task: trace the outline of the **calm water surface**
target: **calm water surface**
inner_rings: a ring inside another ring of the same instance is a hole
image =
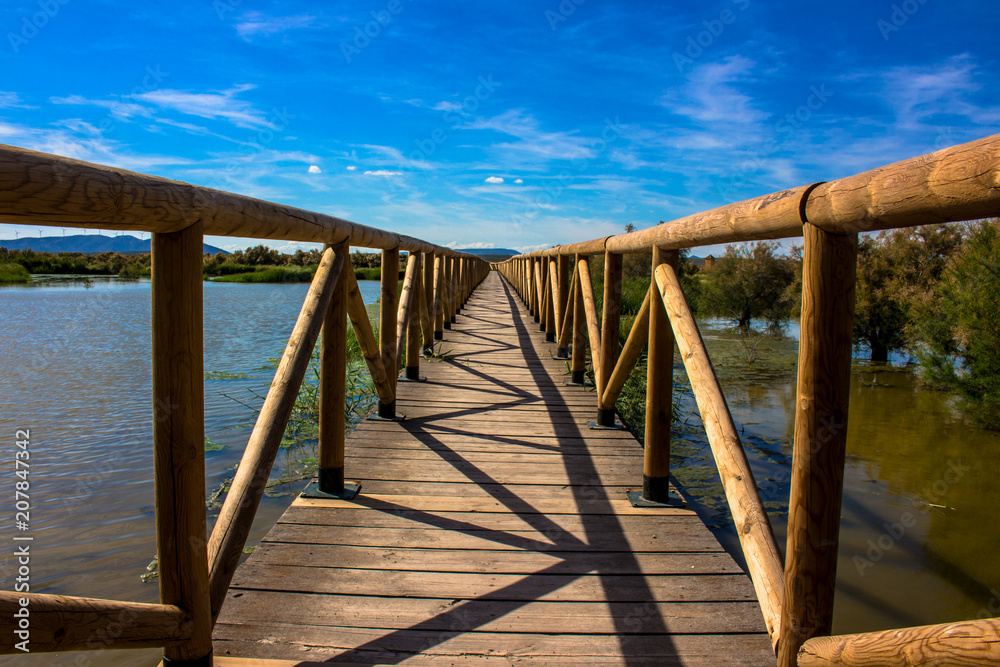
[[[155,553],[150,402],[150,283],[111,281],[0,288],[0,364],[0,437],[7,439],[0,451],[13,452],[16,429],[31,430],[32,591],[156,603],[157,587],[139,580]],[[1000,565],[994,516],[1000,501],[1000,435],[976,428],[958,411],[949,395],[918,389],[911,372],[857,369],[853,376],[835,632],[853,632],[971,618],[1000,609]],[[234,398],[258,406],[274,371],[262,370],[267,358],[280,355],[309,286],[205,283],[206,436],[225,448],[207,454],[207,492],[229,477],[245,446],[251,412]],[[735,343],[708,325],[705,334],[757,479],[772,514],[780,546],[784,546],[794,408],[794,326],[780,349],[763,352],[779,372],[746,376],[726,372],[744,362],[730,354]],[[674,449],[674,469],[700,511],[730,548],[736,542],[698,418],[689,395],[684,399],[687,421],[678,428]],[[159,650],[99,653],[35,656],[0,658],[0,664],[155,666]],[[0,493],[0,588],[12,590],[14,571],[12,494]],[[250,540],[255,542],[271,527],[289,501],[288,497],[263,500]],[[361,283],[366,302],[378,299],[378,282]],[[15,480],[9,464],[0,481],[12,487]],[[217,379],[245,373],[244,379]]]
[[[0,369],[0,447],[12,461],[16,429],[30,429],[31,526],[31,592],[150,602],[158,602],[157,584],[139,580],[155,553],[151,405],[150,288],[148,281],[93,280],[90,284],[55,281],[32,286],[0,287]],[[206,379],[206,436],[224,449],[206,454],[206,491],[211,492],[231,475],[249,436],[248,420],[253,413],[234,399],[259,407],[274,371],[262,369],[269,357],[281,356],[309,285],[261,285],[205,282],[205,372],[248,375],[245,379]],[[15,532],[12,493],[0,493],[0,588],[12,590],[16,567],[11,539]],[[156,665],[159,650],[86,654],[94,665]],[[250,541],[255,542],[272,526],[291,498],[263,499]],[[0,657],[0,664],[74,664],[75,655]],[[359,282],[366,303],[378,299],[379,282]],[[0,483],[14,488],[12,466],[6,465]]]

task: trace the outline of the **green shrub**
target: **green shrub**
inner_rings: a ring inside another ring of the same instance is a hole
[[[0,283],[25,283],[30,282],[31,278],[29,273],[21,264],[4,263],[0,265]]]

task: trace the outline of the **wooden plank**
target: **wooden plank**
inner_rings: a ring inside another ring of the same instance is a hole
[[[427,599],[396,597],[385,598],[323,594],[302,594],[279,591],[241,591],[231,592],[220,623],[261,623],[274,618],[274,611],[280,609],[282,622],[306,625],[394,629],[407,629],[417,625],[426,630],[468,632],[530,633],[544,627],[546,633],[601,634],[642,634],[667,631],[678,634],[759,633],[763,629],[756,604],[744,602],[674,603],[644,602],[638,612],[634,602],[587,602],[583,603],[531,602],[503,599],[503,593],[498,593],[499,599]]]
[[[516,503],[518,514],[612,514],[618,516],[638,515],[643,516],[696,516],[692,510],[681,508],[655,508],[633,507],[622,493],[620,498],[600,498],[597,492],[576,499],[570,488],[538,485],[537,490],[530,494],[531,486],[517,487],[516,493],[501,494],[502,486],[494,484],[495,496],[483,490],[476,494],[479,484],[450,485],[468,487],[468,494],[459,496],[421,495],[406,496],[400,495],[367,493],[350,501],[331,499],[300,498],[293,502],[295,506],[339,508],[361,507],[384,508],[390,506],[426,511],[511,512],[510,505]],[[563,493],[553,499],[553,489],[563,489]]]
[[[561,602],[584,602],[607,599],[608,578],[599,576],[514,574],[481,574],[395,570],[387,570],[374,577],[369,569],[357,569],[277,565],[254,562],[241,569],[241,577],[246,577],[246,586],[240,578],[234,580],[232,589],[388,597],[397,596],[434,599],[466,599],[502,595],[511,600]],[[615,575],[613,596],[617,602],[756,602],[755,593],[742,574],[713,576],[669,575]]]
[[[676,635],[669,638],[653,635],[569,635],[477,632],[471,633],[424,630],[396,630],[296,625],[282,624],[223,625],[217,628],[217,644],[222,651],[231,650],[263,656],[297,655],[333,660],[339,663],[396,664],[405,659],[406,664],[463,664],[468,660],[498,658],[501,664],[537,660],[539,664],[646,665],[693,665],[718,667],[722,655],[727,667],[773,665],[774,659],[765,635]]]
[[[256,564],[319,567],[336,566],[340,568],[392,571],[490,573],[505,574],[533,574],[543,569],[548,575],[586,575],[598,572],[613,572],[615,576],[639,575],[742,576],[742,571],[727,553],[722,552],[690,554],[686,553],[650,553],[630,554],[622,552],[593,553],[552,551],[548,552],[483,550],[461,551],[417,549],[401,547],[385,550],[375,550],[365,547],[273,543],[265,542],[258,546],[246,567]]]

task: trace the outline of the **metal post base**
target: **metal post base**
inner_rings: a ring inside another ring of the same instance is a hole
[[[184,660],[172,660],[162,656],[162,665],[165,667],[212,667],[213,661],[213,654],[211,651],[208,655],[199,658]]]
[[[571,358],[569,348],[563,347],[559,347],[556,351],[552,358],[562,360],[568,360]]]
[[[644,476],[644,487],[642,492],[636,491],[630,491],[626,494],[631,504],[635,507],[659,507],[682,508],[687,506],[686,502],[675,488],[669,484],[668,478],[651,478]]]
[[[405,419],[405,415],[396,413],[395,410],[396,404],[394,400],[391,404],[384,404],[380,402],[378,408],[377,412],[373,413],[366,418],[370,421],[401,421]]]
[[[304,498],[335,499],[351,500],[358,494],[361,488],[361,483],[344,483],[344,467],[339,468],[319,468],[317,478],[310,481],[300,495]]]
[[[552,343],[556,342],[556,337],[555,333],[551,333],[547,332],[545,337],[545,341],[548,342]]]
[[[451,328],[451,321],[445,321],[443,324],[443,328],[447,330],[450,330]]]
[[[616,417],[614,409],[598,409],[597,421],[589,421],[587,424],[591,430],[623,430],[625,427],[621,423],[616,421]]]
[[[421,377],[419,373],[420,370],[418,366],[414,367],[408,366],[405,369],[405,373],[403,377],[398,378],[398,382],[427,382],[427,377]]]
[[[443,339],[443,331],[435,331],[434,334],[434,340],[438,341],[442,341]]]

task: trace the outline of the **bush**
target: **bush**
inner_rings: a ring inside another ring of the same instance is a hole
[[[25,283],[30,282],[31,278],[29,273],[24,267],[19,264],[7,263],[2,263],[0,266],[0,284],[5,283],[11,284],[18,283]]]
[[[700,299],[700,306],[706,313],[731,319],[744,331],[749,331],[753,320],[763,320],[770,325],[777,325],[792,315],[795,300],[794,296],[797,271],[794,258],[779,257],[776,253],[779,244],[773,242],[759,242],[751,244],[730,245],[707,276]]]
[[[248,283],[297,283],[310,282],[317,267],[299,267],[290,265],[279,267],[271,267],[251,272],[222,276],[215,279],[216,282]]]
[[[921,341],[918,353],[924,376],[930,382],[957,392],[969,414],[979,423],[989,428],[1000,429],[1000,349],[997,343],[1000,339],[1000,234],[997,221],[979,223],[970,228],[968,239],[948,263],[941,281],[930,297],[917,306],[915,322]]]

